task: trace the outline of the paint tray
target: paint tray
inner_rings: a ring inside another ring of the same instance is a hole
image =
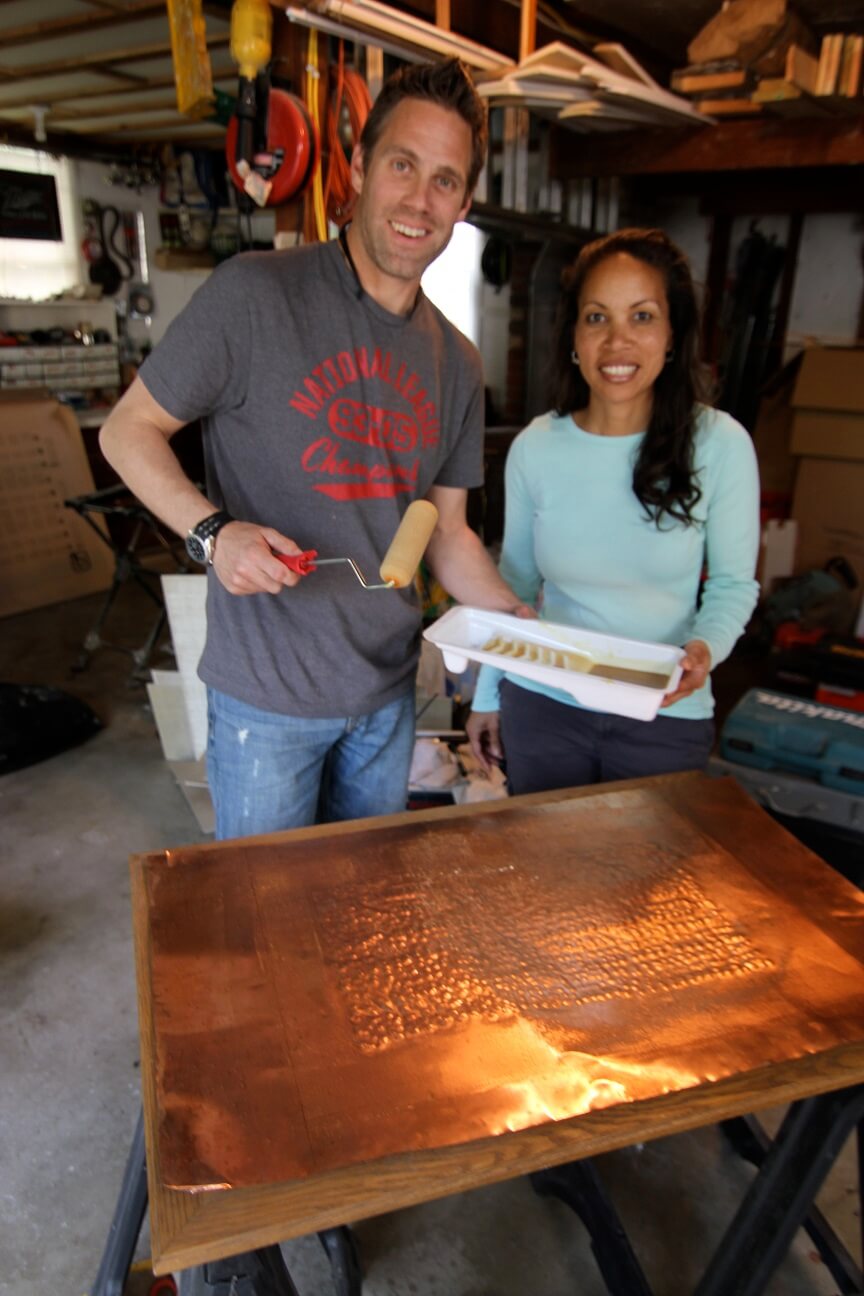
[[[577,702],[590,709],[642,720],[654,719],[665,694],[674,690],[680,681],[683,649],[673,645],[633,640],[539,620],[525,620],[506,614],[462,606],[453,608],[424,631],[424,637],[442,651],[447,669],[459,675],[471,659],[570,693]],[[516,657],[500,650],[500,645],[519,653]],[[499,650],[489,648],[497,640]]]

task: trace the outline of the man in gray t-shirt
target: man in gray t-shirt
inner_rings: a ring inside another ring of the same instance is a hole
[[[372,580],[410,501],[425,497],[438,508],[438,523],[426,553],[431,570],[454,597],[477,606],[526,614],[465,521],[466,494],[482,477],[483,387],[478,353],[423,295],[419,280],[468,209],[487,145],[484,108],[461,63],[405,67],[384,85],[350,163],[356,203],[352,221],[337,242],[235,257],[216,270],[177,319],[101,430],[101,448],[131,489],[208,562],[207,640],[198,672],[209,687],[208,771],[220,839],[404,809],[413,737],[413,688],[421,625],[414,590],[366,591],[342,563],[300,577],[274,556],[314,549],[323,557],[351,557]],[[207,480],[204,495],[183,473],[168,443],[182,425],[202,420]]]

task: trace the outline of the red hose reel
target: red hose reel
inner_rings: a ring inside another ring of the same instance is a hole
[[[267,177],[272,185],[265,206],[276,207],[286,203],[302,192],[311,182],[320,157],[320,141],[317,129],[303,101],[289,92],[271,87],[268,98],[267,121],[267,151],[272,153],[279,149],[284,150],[284,157],[275,172]],[[236,115],[232,115],[227,127],[226,142],[226,157],[233,183],[239,191],[244,192],[244,182],[237,170],[236,155],[238,124]]]

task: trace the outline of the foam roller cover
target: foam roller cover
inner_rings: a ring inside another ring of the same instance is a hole
[[[410,504],[383,559],[379,570],[382,581],[391,582],[397,589],[410,585],[436,524],[438,516],[437,507],[425,500],[416,500]]]

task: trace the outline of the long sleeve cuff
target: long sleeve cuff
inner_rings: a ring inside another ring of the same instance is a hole
[[[694,618],[690,638],[700,639],[707,643],[711,651],[713,669],[728,657],[746,625],[758,599],[759,587],[757,581],[727,580],[716,580],[709,598],[707,588],[703,606]]]
[[[500,683],[505,675],[504,671],[485,664],[481,666],[472,703],[472,711],[479,712],[491,712],[498,711],[500,707],[499,692]]]

